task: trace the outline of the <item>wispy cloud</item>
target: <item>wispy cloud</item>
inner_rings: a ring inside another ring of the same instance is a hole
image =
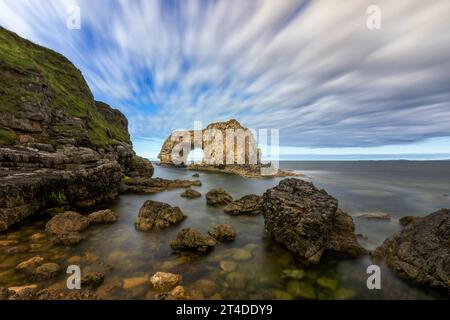
[[[169,1],[81,0],[77,1],[49,0],[0,0],[0,24],[28,38],[65,54],[82,70],[97,98],[110,103],[127,113],[132,135],[163,139],[172,129],[190,127],[195,119],[206,123],[235,117],[247,126],[255,128],[280,128],[281,144],[288,146],[321,148],[326,147],[367,147],[417,142],[428,138],[450,136],[450,36],[450,1],[395,0],[299,1],[290,0],[242,1]],[[376,32],[366,29],[366,7],[377,4],[382,9],[382,28]],[[77,2],[82,10],[82,30],[66,29],[67,6]]]

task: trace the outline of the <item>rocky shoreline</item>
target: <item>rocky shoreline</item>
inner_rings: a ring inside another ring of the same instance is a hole
[[[5,254],[33,253],[36,248],[51,250],[58,246],[69,250],[82,242],[87,232],[99,225],[116,223],[121,217],[112,210],[97,210],[116,200],[120,194],[149,195],[175,189],[185,189],[181,196],[237,219],[262,216],[268,237],[290,252],[289,258],[305,268],[322,263],[325,258],[354,259],[370,254],[358,242],[352,217],[339,208],[338,200],[308,182],[295,178],[284,179],[261,195],[249,194],[237,200],[223,188],[210,189],[204,196],[192,188],[202,186],[201,180],[170,180],[153,177],[154,170],[151,162],[136,155],[128,133],[128,122],[123,114],[104,103],[95,101],[81,73],[64,57],[52,51],[33,44],[0,27],[0,36],[8,40],[26,58],[23,62],[11,53],[0,61],[0,84],[4,94],[12,97],[0,108],[0,246]],[[161,270],[152,275],[146,274],[115,281],[104,285],[104,281],[113,267],[96,254],[88,251],[81,256],[72,256],[63,263],[36,254],[17,264],[14,269],[5,271],[7,276],[19,276],[30,281],[29,285],[0,288],[0,300],[100,299],[117,290],[145,290],[146,286],[153,289],[146,297],[152,299],[178,299],[221,298],[215,283],[205,279],[196,282],[197,289],[187,288],[181,275],[167,270],[187,262],[195,261],[236,241],[241,235],[231,224],[210,224],[206,233],[191,226],[191,217],[184,214],[181,207],[147,199],[136,214],[134,224],[137,234],[149,233],[155,236],[153,245],[159,245],[158,234],[185,223],[168,244],[165,254],[177,257],[174,261],[159,265]],[[450,210],[444,209],[422,218],[409,217],[402,220],[404,228],[384,241],[372,254],[374,259],[384,260],[392,270],[415,285],[450,291]],[[238,292],[246,288],[246,280],[237,269],[240,264],[252,259],[256,244],[249,243],[243,248],[234,248],[219,256],[217,269],[222,273],[227,287]],[[285,299],[289,298],[314,299],[321,297],[310,283],[299,281],[307,277],[304,269],[285,269],[281,278],[290,280],[289,294],[277,289],[253,297],[261,299]],[[67,265],[88,265],[81,281],[83,291],[70,291],[55,287],[41,288],[39,284],[62,275]],[[265,166],[259,161],[255,164],[216,166],[204,164],[191,165],[188,169],[236,174],[249,178],[261,178],[260,169]],[[8,238],[8,233],[20,223],[25,224],[32,218],[38,218],[47,224],[29,237],[34,242],[28,246],[13,238]],[[346,292],[338,292],[334,279],[310,276],[321,289],[336,292],[335,297],[350,297]],[[169,157],[174,143],[168,139],[161,150],[161,164],[173,166]],[[235,120],[207,126],[222,131],[231,128],[245,129]],[[52,67],[40,66],[38,57],[32,53],[37,52],[47,57]],[[297,175],[280,169],[274,176],[281,177]],[[383,214],[372,215],[368,218],[387,219]],[[121,254],[109,258],[113,261],[121,261]],[[59,77],[55,84],[53,76]],[[202,268],[193,272],[202,273]],[[53,69],[59,71],[52,76]]]

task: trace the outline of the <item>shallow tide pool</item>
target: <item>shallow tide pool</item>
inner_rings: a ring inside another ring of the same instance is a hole
[[[335,260],[327,257],[317,266],[303,269],[293,255],[265,236],[263,217],[227,216],[221,209],[206,206],[204,194],[212,188],[223,187],[236,198],[249,194],[262,194],[265,190],[278,184],[281,179],[248,179],[231,175],[200,172],[202,187],[193,187],[204,195],[198,199],[187,199],[180,197],[183,188],[150,195],[123,195],[109,207],[119,213],[119,221],[111,225],[90,227],[83,235],[87,238],[79,245],[73,248],[53,247],[47,236],[37,240],[33,235],[44,231],[46,221],[36,218],[0,235],[0,286],[9,287],[13,286],[34,285],[44,288],[64,288],[67,275],[63,273],[58,277],[47,282],[37,282],[14,271],[16,264],[38,255],[43,257],[49,262],[56,262],[64,268],[71,264],[80,264],[83,273],[90,270],[105,272],[105,283],[95,291],[103,299],[153,299],[157,293],[150,288],[148,277],[159,271],[177,273],[183,276],[182,284],[194,299],[429,299],[443,297],[439,292],[417,288],[402,280],[382,266],[382,290],[368,290],[366,268],[373,263],[368,256],[357,260]],[[286,162],[281,167],[302,172],[320,188],[324,188],[339,200],[340,207],[355,217],[359,214],[376,211],[388,212],[393,218],[389,221],[367,221],[354,217],[356,232],[365,235],[363,245],[369,249],[375,248],[386,237],[399,229],[398,218],[404,215],[425,215],[443,207],[450,207],[449,196],[450,162],[442,162],[436,170],[436,165],[407,163],[399,170],[396,163],[360,163]],[[219,223],[228,223],[237,230],[237,240],[231,243],[220,244],[206,256],[177,255],[171,252],[169,243],[182,228],[193,227],[204,233],[212,226]],[[165,202],[181,208],[188,218],[178,225],[160,232],[140,232],[135,230],[134,222],[143,203],[148,199]],[[194,172],[181,169],[156,167],[154,176],[170,179],[191,179]]]

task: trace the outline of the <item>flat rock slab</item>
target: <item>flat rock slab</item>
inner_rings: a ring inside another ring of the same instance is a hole
[[[385,240],[382,245],[375,250],[373,254],[374,258],[380,258],[384,257],[388,266],[399,275],[419,285],[443,289],[450,291],[450,209],[443,209],[420,219],[414,219],[407,224],[404,228]]]

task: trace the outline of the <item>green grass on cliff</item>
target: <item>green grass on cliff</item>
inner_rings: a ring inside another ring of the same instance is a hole
[[[68,116],[88,120],[88,133],[89,139],[94,146],[103,147],[108,145],[115,144],[115,140],[129,142],[128,132],[119,126],[107,121],[96,109],[92,94],[80,71],[64,56],[46,48],[34,44],[5,29],[0,26],[0,112],[16,115],[24,111],[24,106],[28,105],[37,106],[47,104],[52,108],[61,110]],[[77,124],[64,124],[69,132],[81,132],[82,128],[76,128]],[[0,132],[0,143],[11,138],[8,133]],[[55,128],[61,124],[54,124]]]
[[[0,146],[1,144],[6,145],[13,145],[16,140],[16,136],[15,133],[9,130],[4,129],[0,128]]]

